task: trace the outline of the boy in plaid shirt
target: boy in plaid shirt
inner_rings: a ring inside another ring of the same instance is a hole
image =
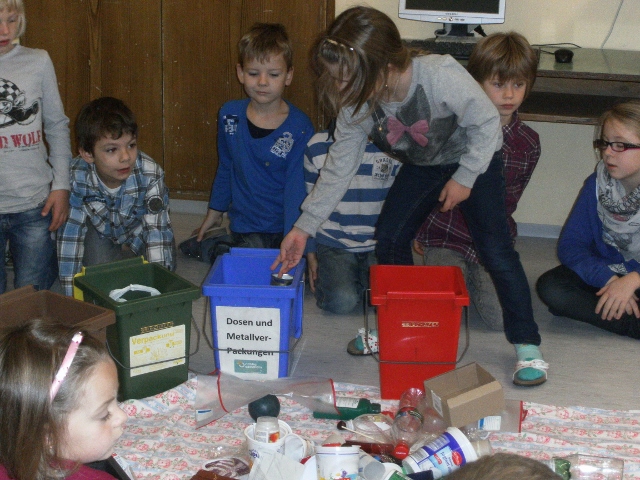
[[[468,71],[482,87],[499,111],[503,136],[502,154],[504,165],[505,197],[507,220],[511,236],[515,239],[517,232],[516,223],[512,216],[537,163],[541,153],[539,135],[518,118],[517,110],[532,88],[537,72],[537,55],[523,36],[514,32],[493,34],[479,41],[468,62]],[[414,249],[423,256],[426,265],[458,265],[463,271],[472,301],[483,321],[491,328],[497,330],[503,330],[502,310],[491,278],[480,262],[461,210],[457,207],[447,212],[433,211],[421,227],[414,242]]]
[[[171,270],[175,269],[175,242],[169,214],[169,198],[162,168],[137,148],[137,123],[131,110],[120,100],[109,97],[102,97],[86,104],[79,113],[75,127],[80,156],[72,160],[71,173],[70,216],[58,232],[58,255],[60,282],[67,295],[73,295],[73,276],[86,266],[110,262],[125,258],[142,255],[149,261],[159,263]]]

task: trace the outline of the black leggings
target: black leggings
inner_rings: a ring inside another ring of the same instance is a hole
[[[586,284],[574,271],[564,265],[560,265],[542,275],[538,280],[536,286],[539,297],[546,304],[553,315],[567,317],[590,324],[602,329],[621,335],[633,338],[640,339],[640,320],[633,315],[624,314],[620,320],[603,320],[595,311],[599,298],[596,293],[600,289]]]

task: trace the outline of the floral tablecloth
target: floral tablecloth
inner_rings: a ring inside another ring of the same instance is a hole
[[[175,388],[161,394],[143,399],[126,401],[122,406],[129,418],[124,432],[115,449],[131,466],[138,479],[189,480],[208,460],[227,453],[232,453],[243,447],[243,430],[253,422],[245,406],[201,428],[196,429],[193,407],[197,385],[197,378],[193,378]],[[625,461],[625,480],[640,479],[640,411],[610,411],[579,407],[563,407],[526,403],[529,412],[520,434],[502,433],[493,434],[489,437],[494,451],[512,452],[538,459],[548,459],[554,456],[563,456],[576,452],[621,458]],[[315,419],[307,408],[289,399],[281,398],[281,411],[279,418],[287,422],[294,432],[320,442],[336,431],[336,421]],[[380,401],[378,388],[336,382],[336,393],[343,396],[368,398],[382,403],[383,409],[395,410],[394,402]]]

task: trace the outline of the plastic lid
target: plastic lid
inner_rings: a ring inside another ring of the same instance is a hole
[[[407,457],[408,456],[410,451],[409,446],[406,442],[401,441],[396,444],[393,450],[392,455],[397,459],[401,460]]]

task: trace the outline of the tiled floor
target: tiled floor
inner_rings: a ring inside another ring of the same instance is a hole
[[[638,388],[640,384],[639,352],[637,340],[622,337],[563,318],[552,317],[534,293],[533,298],[535,314],[543,340],[541,348],[550,366],[548,383],[538,387],[528,388],[513,386],[511,377],[515,360],[514,350],[502,333],[490,331],[472,315],[470,323],[470,346],[460,365],[476,361],[492,373],[502,384],[507,398],[518,399],[554,405],[578,405],[608,409],[639,409]],[[346,354],[346,345],[363,324],[363,316],[354,314],[345,316],[329,315],[318,309],[311,294],[306,292],[303,320],[304,332],[292,355],[291,376],[314,375],[329,377],[337,381],[379,386],[378,365],[372,357],[354,357]],[[555,253],[555,240],[522,236],[516,243],[531,285],[533,285],[540,274],[557,264]],[[199,286],[209,269],[209,265],[179,255],[178,273]],[[213,352],[206,341],[202,339],[198,353],[191,358],[190,367],[199,372],[209,372],[214,369]],[[178,241],[185,239],[202,218],[198,215],[173,213],[172,218]],[[194,319],[210,339],[211,326],[206,307],[205,297],[194,302]],[[192,344],[195,348],[195,330],[192,334]]]

